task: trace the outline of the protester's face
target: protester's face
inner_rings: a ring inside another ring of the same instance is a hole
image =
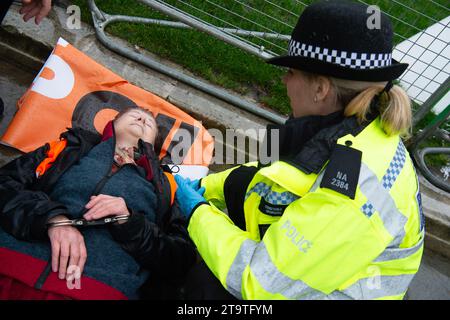
[[[145,112],[137,109],[133,109],[122,115],[120,118],[115,120],[114,124],[116,135],[120,135],[125,134],[132,137],[143,140],[154,145],[158,130],[157,129],[157,125],[155,120],[152,116]]]

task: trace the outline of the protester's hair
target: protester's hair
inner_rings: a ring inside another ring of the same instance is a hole
[[[336,103],[340,105],[344,108],[344,115],[348,117],[355,115],[360,124],[366,121],[370,110],[371,103],[375,97],[381,93],[387,82],[372,82],[354,81],[339,79],[328,77],[336,93]],[[411,101],[404,89],[395,84],[388,93],[384,92],[380,95],[378,105],[381,123],[383,130],[389,135],[398,134],[404,138],[408,138],[411,133],[412,120]],[[320,75],[302,72],[310,80],[315,80]]]

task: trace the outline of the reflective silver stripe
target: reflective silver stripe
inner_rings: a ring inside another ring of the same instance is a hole
[[[418,243],[412,247],[408,248],[387,248],[373,261],[376,262],[380,262],[393,260],[402,259],[406,258],[412,255],[421,249],[424,242],[424,234],[422,233],[420,241],[418,241]]]
[[[381,276],[361,279],[354,284],[342,291],[345,294],[354,299],[361,300],[367,300],[400,295],[406,292],[410,283],[414,276],[414,274],[403,274],[405,275],[387,276]]]
[[[289,299],[300,300],[315,300],[319,299],[332,300],[361,299],[374,299],[383,297],[400,295],[406,291],[414,275],[379,276],[361,279],[343,291],[335,291],[328,295],[307,285],[306,283],[300,280],[295,280],[280,272],[273,263],[263,241],[257,247],[253,257],[250,263],[250,269],[262,287],[268,292],[274,294],[280,294]]]
[[[247,239],[242,243],[240,248],[228,272],[226,280],[227,290],[237,298],[242,300],[241,288],[242,290],[242,276],[247,265],[249,265],[250,261],[257,246],[257,242]]]
[[[377,276],[361,279],[347,288],[341,291],[335,291],[328,295],[309,286],[303,281],[290,278],[277,269],[271,259],[264,242],[257,243],[251,240],[245,240],[242,244],[238,253],[228,273],[226,282],[228,291],[238,299],[242,299],[242,276],[246,268],[250,263],[250,269],[256,279],[263,289],[272,294],[280,294],[289,299],[315,300],[316,299],[335,300],[354,299],[374,299],[392,296],[396,296],[406,292],[414,274],[408,274],[392,276]]]
[[[242,300],[242,276],[246,267],[250,264],[251,271],[261,286],[268,292],[274,294],[280,294],[289,299],[321,299],[325,298],[325,294],[310,287],[302,281],[292,279],[280,272],[273,263],[266,248],[264,242],[255,242],[251,240],[245,240],[242,244],[240,249],[227,275],[227,290],[237,298]]]
[[[301,281],[292,279],[280,272],[273,263],[266,248],[264,242],[257,243],[251,240],[245,240],[242,244],[240,249],[227,275],[227,290],[237,298],[242,300],[242,276],[246,267],[250,264],[251,271],[261,286],[268,292],[274,294],[280,294],[289,299],[323,299],[326,295],[310,287]]]
[[[355,300],[352,297],[340,291],[335,291],[321,299],[322,300]]]
[[[289,299],[372,299],[403,294],[407,290],[408,286],[414,275],[380,276],[362,279],[343,291],[336,291],[328,295],[311,287],[301,280],[292,279],[278,270],[272,261],[264,242],[255,242],[251,240],[245,240],[242,244],[238,253],[228,273],[226,282],[228,291],[236,297],[242,300],[242,276],[246,267],[250,264],[250,270],[263,289],[272,294],[280,294]],[[397,246],[402,242],[405,235],[404,227],[407,219],[397,208],[388,190],[383,187],[375,174],[362,162],[359,179],[359,185],[362,192],[379,213],[385,227],[394,238],[390,246]],[[386,249],[375,261],[385,261],[408,256],[418,251],[422,244],[418,244],[412,248],[404,249]],[[323,174],[320,174],[309,192],[313,192],[320,184]],[[260,184],[252,192],[260,190],[266,192],[266,184]],[[375,286],[368,281],[375,281]]]
[[[388,190],[385,189],[380,183],[376,175],[362,162],[360,171],[359,182],[360,189],[368,200],[375,208],[378,212],[383,222],[384,226],[394,238],[394,239],[388,247],[399,246],[405,235],[404,227],[407,221],[407,219],[397,208],[395,203]]]
[[[416,199],[419,211],[418,213],[419,215],[420,223],[419,228],[419,232],[424,232],[425,224],[425,217],[424,217],[422,204],[420,188],[419,178],[417,174],[416,169],[412,165],[416,178],[417,190],[416,195]]]
[[[325,171],[325,169],[322,169],[322,170],[316,179],[314,183],[310,189],[309,192],[313,192],[319,187],[324,175]]]
[[[250,263],[250,268],[253,274],[256,278],[261,286],[268,292],[274,294],[280,294],[289,299],[321,299],[325,297],[325,294],[320,291],[313,289],[301,280],[295,280],[280,272],[273,263],[267,250],[264,242],[260,242]]]

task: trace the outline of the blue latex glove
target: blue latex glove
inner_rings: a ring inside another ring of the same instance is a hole
[[[184,179],[187,180],[188,184],[196,191],[198,191],[200,187],[199,179],[192,180],[192,181],[188,178]]]
[[[181,211],[186,218],[190,218],[192,214],[193,209],[200,203],[207,203],[203,195],[205,191],[204,187],[198,189],[199,185],[198,180],[191,181],[190,179],[185,179],[179,175],[175,175],[175,179],[178,187],[176,191],[176,197],[178,201]],[[198,190],[195,189],[197,186]]]

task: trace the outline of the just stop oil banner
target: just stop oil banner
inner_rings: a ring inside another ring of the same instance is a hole
[[[101,133],[107,122],[114,118],[117,113],[127,107],[136,105],[149,109],[155,116],[159,128],[160,158],[170,156],[173,151],[177,150],[178,154],[179,164],[188,165],[208,166],[212,158],[214,143],[211,136],[200,122],[170,103],[159,97],[132,84],[96,62],[60,37],[55,48],[28,90],[19,100],[17,105],[18,110],[5,133],[1,138],[2,142],[12,146],[24,152],[30,152],[50,141],[58,140],[60,134],[70,127],[79,127],[96,132]]]

